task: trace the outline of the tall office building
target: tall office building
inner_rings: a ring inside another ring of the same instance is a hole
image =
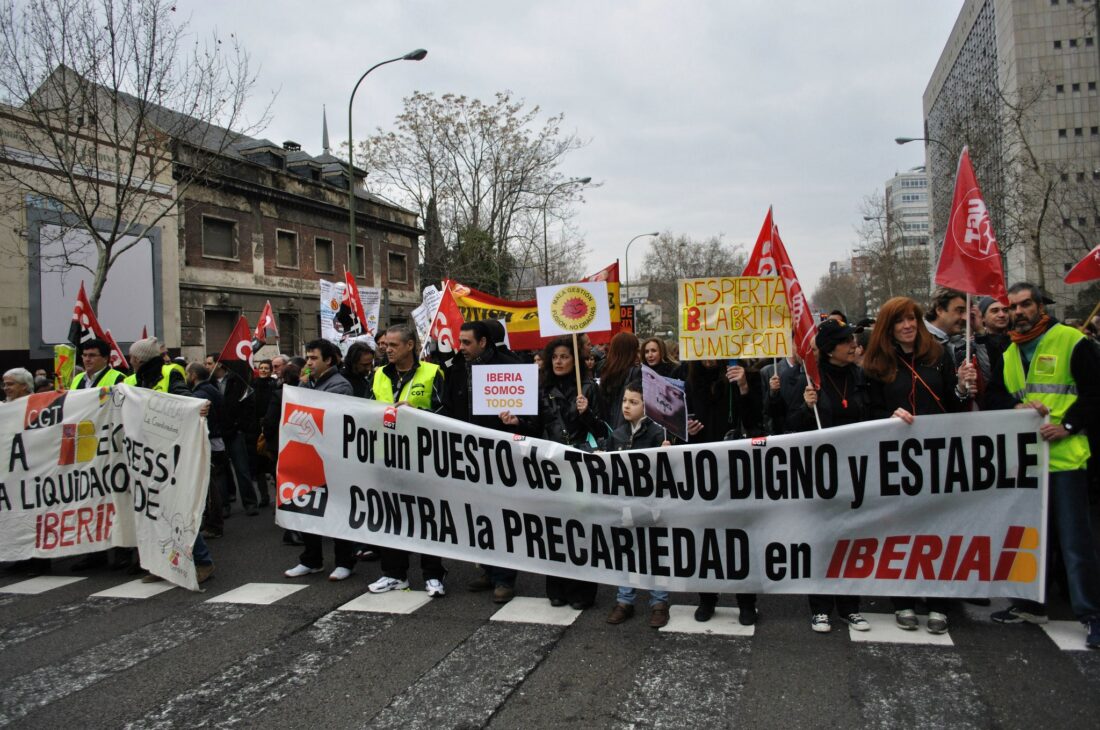
[[[1097,19],[1100,5],[1096,0],[966,0],[923,96],[927,164],[931,190],[933,260],[937,260],[950,208],[958,156],[964,144],[968,146],[1001,248],[1009,281],[1024,279],[1043,284],[1057,301],[1059,314],[1090,309],[1093,302],[1077,302],[1083,287],[1070,287],[1061,282],[1069,266],[1100,242],[1100,65]]]

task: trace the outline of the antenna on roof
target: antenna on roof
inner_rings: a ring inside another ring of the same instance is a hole
[[[327,115],[323,104],[323,137],[322,141],[323,151],[324,154],[330,154],[330,146],[328,129],[327,124]]]

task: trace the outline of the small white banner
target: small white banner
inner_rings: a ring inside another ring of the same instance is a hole
[[[581,282],[562,285],[538,287],[536,293],[540,332],[542,337],[548,337],[588,332],[600,332],[612,330],[606,282],[596,282]]]
[[[471,367],[472,391],[472,415],[497,415],[504,411],[508,411],[514,415],[538,415],[538,366],[533,364],[520,365],[475,365]]]

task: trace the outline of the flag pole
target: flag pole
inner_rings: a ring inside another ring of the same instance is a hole
[[[972,332],[971,327],[971,293],[966,293],[966,323],[965,340],[966,344],[965,357],[965,361],[969,364],[971,357],[971,336]]]
[[[817,404],[814,402],[813,409],[817,426],[819,430],[823,430],[823,428],[818,411]]]
[[[1088,325],[1097,314],[1100,313],[1100,302],[1098,302],[1084,322],[1079,329],[1081,332],[1085,332]]]

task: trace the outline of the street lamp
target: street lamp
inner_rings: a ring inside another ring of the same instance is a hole
[[[548,239],[547,216],[547,209],[550,197],[558,190],[572,184],[578,184],[585,185],[591,182],[592,177],[584,177],[582,178],[575,178],[567,180],[551,188],[545,195],[542,211],[544,234],[543,246],[544,280],[544,285],[549,285]]]
[[[952,150],[944,143],[938,139],[926,137],[898,137],[894,139],[896,144],[901,145],[916,141],[921,141],[938,145],[947,152],[949,156],[954,156]]]
[[[352,116],[354,97],[361,83],[370,73],[381,66],[399,61],[419,61],[425,58],[427,54],[426,49],[417,49],[402,56],[390,59],[376,64],[368,69],[359,79],[355,85],[349,99],[348,110],[349,158],[348,178],[349,186],[349,259],[355,255],[355,240],[356,234],[355,205],[354,158]]]
[[[629,250],[632,243],[639,238],[652,236],[655,237],[659,235],[659,232],[652,232],[637,235],[628,242],[624,256],[625,264],[625,278],[628,298],[629,300],[629,289],[630,285],[629,268]]]

